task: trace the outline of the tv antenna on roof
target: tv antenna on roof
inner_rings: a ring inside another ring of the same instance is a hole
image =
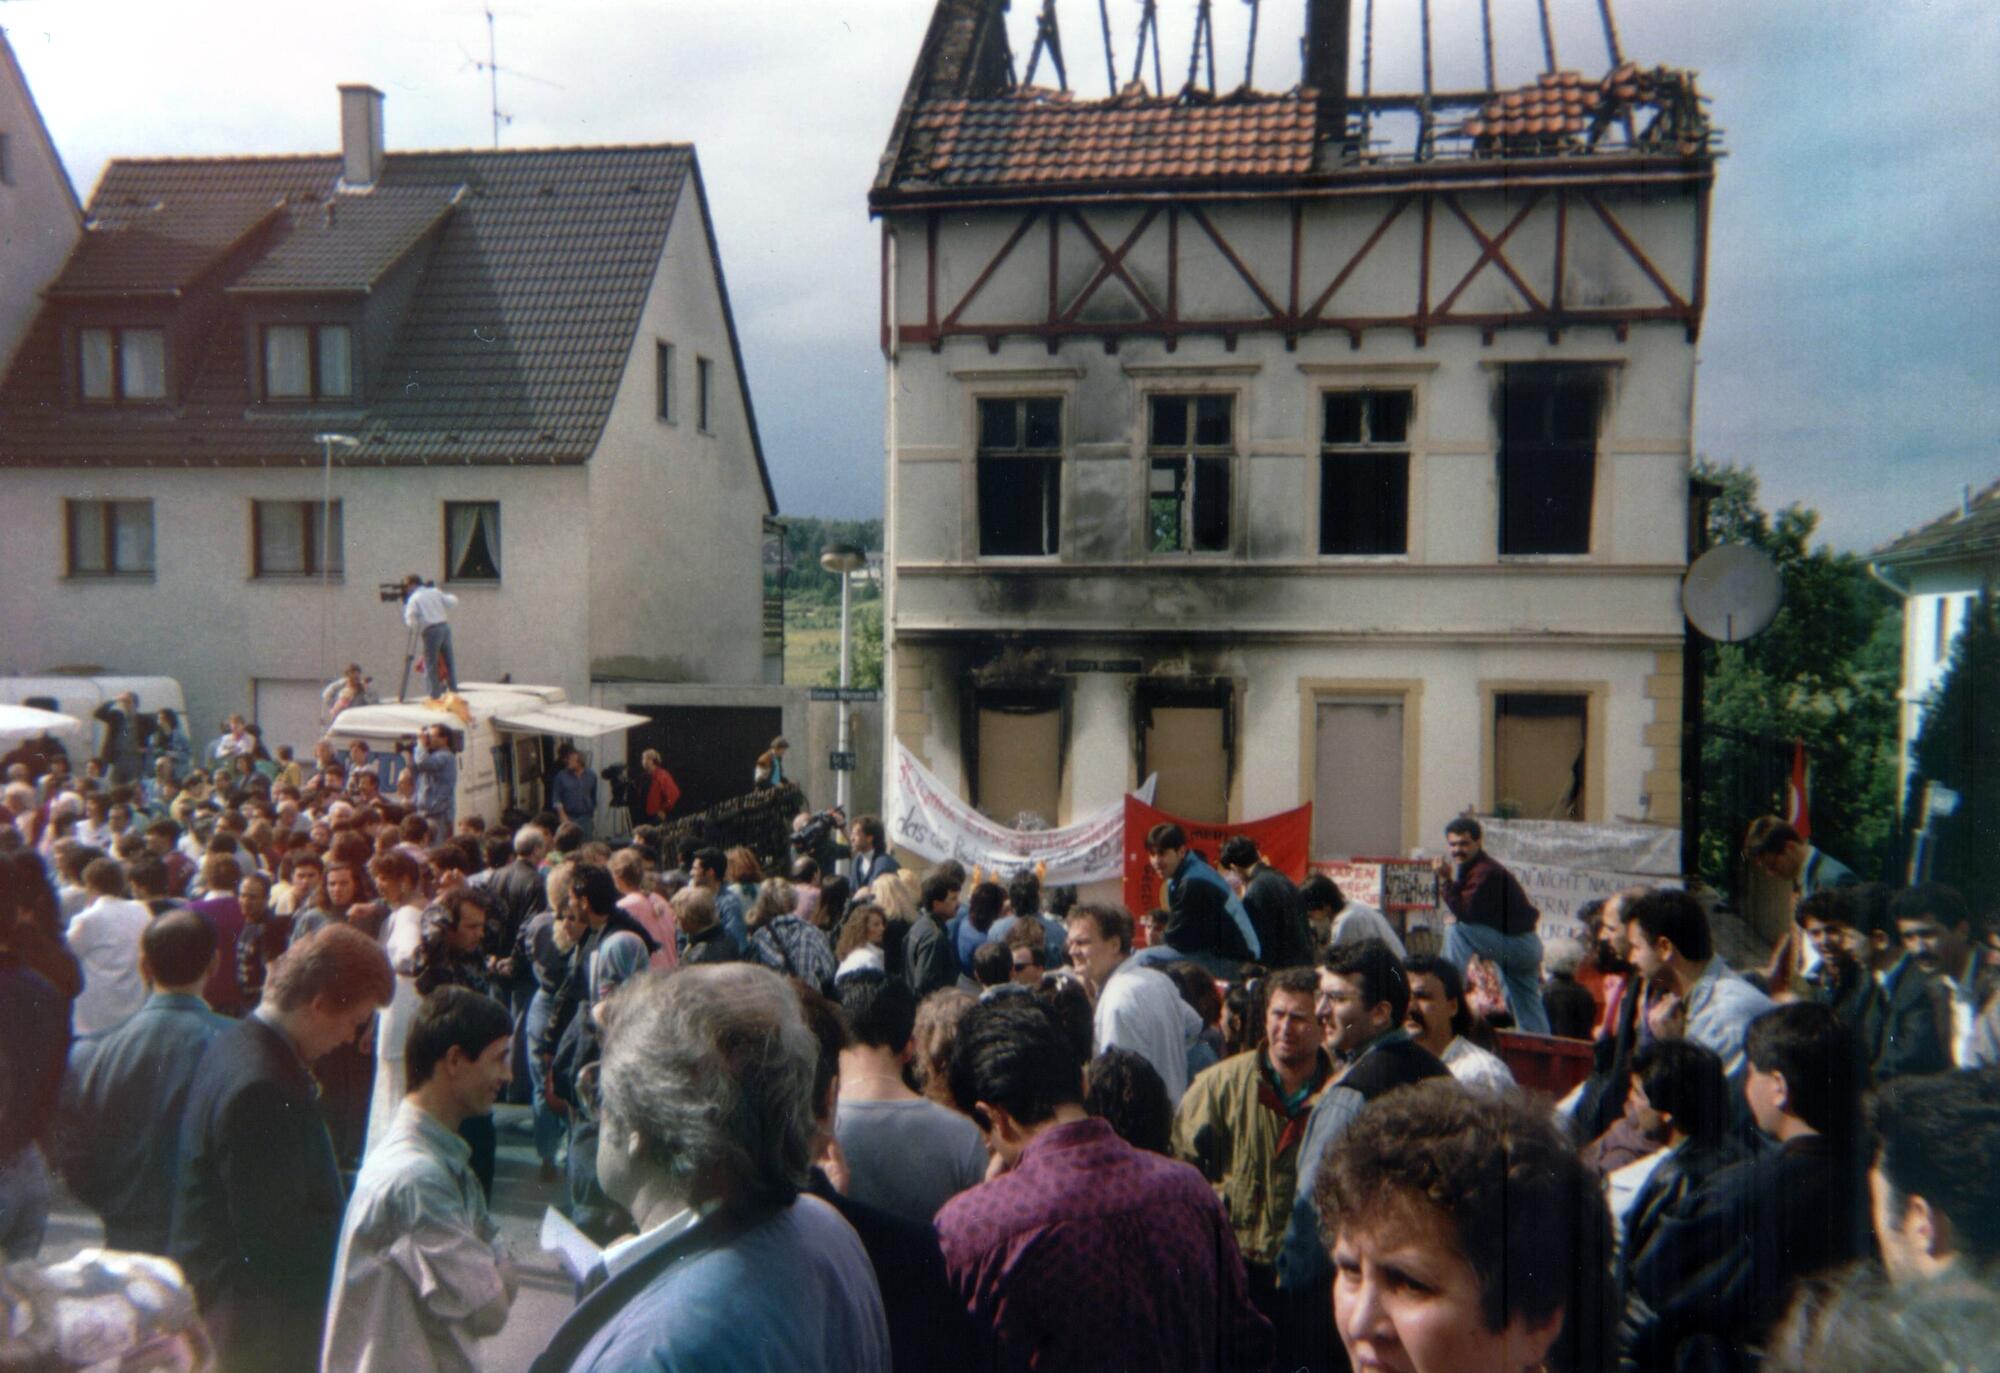
[[[490,4],[482,9],[488,32],[488,58],[483,61],[465,52],[467,65],[488,75],[493,147],[499,149],[501,124],[512,122],[513,116],[502,111],[499,105],[497,85],[498,77],[503,72],[515,79],[529,81],[556,89],[563,89],[559,84],[497,63],[496,15]]]

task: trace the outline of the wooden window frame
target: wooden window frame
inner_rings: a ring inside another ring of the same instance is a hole
[[[112,513],[116,506],[127,504],[145,506],[148,524],[153,524],[155,509],[152,499],[113,498],[64,499],[64,575],[66,579],[87,580],[149,580],[155,576],[158,558],[157,529],[155,525],[152,563],[142,568],[122,568],[117,565],[117,525]],[[104,568],[100,570],[84,570],[77,567],[77,510],[87,506],[99,506],[102,531]]]
[[[1315,556],[1350,561],[1365,559],[1408,559],[1412,548],[1418,460],[1417,429],[1420,421],[1421,389],[1413,381],[1324,386],[1316,392],[1319,441],[1315,479]],[[1352,457],[1388,458],[1401,456],[1403,463],[1403,514],[1401,547],[1393,550],[1340,550],[1327,548],[1326,504],[1328,464]],[[1336,394],[1361,397],[1363,434],[1359,441],[1341,441],[1330,438],[1325,428],[1328,399]],[[1377,442],[1373,436],[1374,398],[1393,393],[1408,396],[1409,408],[1401,440]]]
[[[1020,562],[1061,561],[1068,540],[1064,522],[1069,507],[1069,451],[1071,396],[1066,390],[1035,389],[974,395],[971,410],[972,435],[968,493],[970,509],[968,540],[972,559],[979,561]],[[980,490],[982,474],[987,463],[1030,464],[1042,469],[1053,463],[1053,488],[1045,488],[1041,516],[1043,541],[1054,545],[1039,552],[986,552]],[[1027,406],[1041,401],[1057,406],[1055,446],[1046,448],[1026,446]],[[984,407],[990,404],[1014,407],[1015,443],[1011,446],[988,448],[984,443]],[[1053,511],[1047,503],[1052,493]]]
[[[345,580],[344,545],[345,541],[344,502],[338,498],[329,503],[340,522],[340,565],[322,568],[321,562],[324,552],[319,546],[324,525],[318,509],[323,504],[318,498],[251,500],[251,552],[252,578],[258,580]],[[268,571],[263,564],[264,545],[262,536],[268,509],[281,506],[296,507],[301,524],[302,571]],[[306,513],[309,508],[314,513],[310,518]]]
[[[1244,398],[1239,387],[1182,386],[1157,387],[1141,392],[1137,426],[1141,435],[1140,548],[1147,559],[1192,560],[1227,558],[1237,550],[1242,535],[1237,514],[1243,482],[1241,431]],[[1192,527],[1196,488],[1201,462],[1223,462],[1226,488],[1223,502],[1226,531],[1220,547],[1195,547]],[[1153,548],[1152,476],[1156,464],[1179,463],[1185,491],[1181,500],[1180,548],[1164,549]],[[1202,401],[1222,400],[1229,406],[1229,437],[1226,443],[1205,445],[1197,442],[1197,410]],[[1186,441],[1176,446],[1155,443],[1154,410],[1161,402],[1177,402],[1185,407]]]
[[[73,349],[77,399],[85,407],[160,406],[168,403],[173,392],[169,330],[162,325],[120,325],[87,324],[76,327]],[[158,396],[129,396],[125,389],[124,365],[125,339],[127,334],[156,334],[160,337],[162,389]],[[111,339],[110,377],[112,392],[109,396],[89,396],[85,391],[83,372],[83,340],[85,335],[99,332],[108,334]]]
[[[292,406],[357,401],[360,391],[356,362],[355,329],[346,321],[312,322],[276,320],[260,324],[257,329],[259,398],[262,403],[277,406]],[[299,329],[305,332],[307,344],[307,392],[299,395],[276,395],[271,392],[270,335],[276,329]],[[348,339],[348,390],[344,392],[326,392],[321,389],[323,334],[332,329],[344,330]]]

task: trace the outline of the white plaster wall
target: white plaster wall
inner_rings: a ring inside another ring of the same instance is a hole
[[[6,581],[0,600],[0,674],[79,664],[175,677],[183,684],[195,736],[204,740],[223,714],[251,708],[254,679],[315,679],[358,659],[391,694],[400,675],[405,637],[399,606],[379,603],[375,586],[411,571],[441,578],[445,560],[442,503],[448,500],[498,500],[501,504],[502,581],[497,584],[443,584],[461,600],[453,615],[455,655],[460,678],[560,685],[576,700],[590,699],[587,618],[581,599],[591,563],[582,468],[335,469],[332,493],[343,504],[345,575],[323,592],[319,579],[253,579],[251,500],[318,500],[322,474],[310,469],[0,471],[0,565]],[[147,579],[65,579],[64,499],[152,499],[156,573]]]
[[[692,175],[682,193],[604,436],[588,469],[590,542],[590,663],[597,674],[678,682],[756,682],[761,679],[762,517],[768,512],[699,203],[700,187]],[[657,415],[656,343],[673,344],[676,375],[675,420],[670,423]],[[707,433],[698,428],[696,357],[711,361],[711,423]]]
[[[4,37],[0,35],[0,132],[8,135],[10,179],[0,183],[0,372],[4,369],[40,304],[40,293],[65,262],[80,232],[80,218],[74,193],[54,151],[46,139],[30,93]]]

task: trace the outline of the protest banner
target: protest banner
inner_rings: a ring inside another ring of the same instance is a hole
[[[1073,885],[1120,877],[1126,813],[1123,801],[1106,806],[1069,825],[1042,831],[1015,830],[996,824],[949,790],[898,741],[896,747],[897,803],[888,825],[891,842],[933,861],[953,859],[1002,883],[1021,870],[1038,870],[1045,886]],[[1150,776],[1138,793],[1150,800],[1157,780]]]
[[[1589,943],[1591,936],[1579,913],[1591,901],[1605,898],[1639,880],[1631,875],[1597,869],[1573,868],[1547,864],[1523,863],[1508,865],[1540,913],[1537,931],[1545,946],[1553,938],[1574,938]]]
[[[1258,819],[1234,824],[1195,822],[1168,814],[1138,797],[1127,796],[1124,808],[1124,899],[1127,908],[1142,922],[1146,913],[1165,904],[1162,884],[1149,863],[1144,839],[1153,825],[1170,822],[1181,826],[1191,847],[1213,866],[1223,842],[1240,834],[1254,839],[1265,861],[1296,883],[1306,877],[1312,824],[1312,804]]]

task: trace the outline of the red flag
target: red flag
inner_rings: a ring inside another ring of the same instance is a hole
[[[1125,800],[1124,861],[1124,895],[1127,908],[1142,925],[1145,914],[1162,903],[1161,885],[1150,865],[1143,840],[1153,825],[1170,820],[1180,825],[1195,850],[1214,866],[1222,843],[1239,833],[1254,838],[1265,861],[1297,883],[1306,877],[1312,825],[1311,803],[1286,812],[1234,824],[1197,822],[1179,818],[1128,795]]]
[[[1795,740],[1793,762],[1786,795],[1786,820],[1801,838],[1809,842],[1811,835],[1808,796],[1809,781],[1807,756],[1802,740]]]

